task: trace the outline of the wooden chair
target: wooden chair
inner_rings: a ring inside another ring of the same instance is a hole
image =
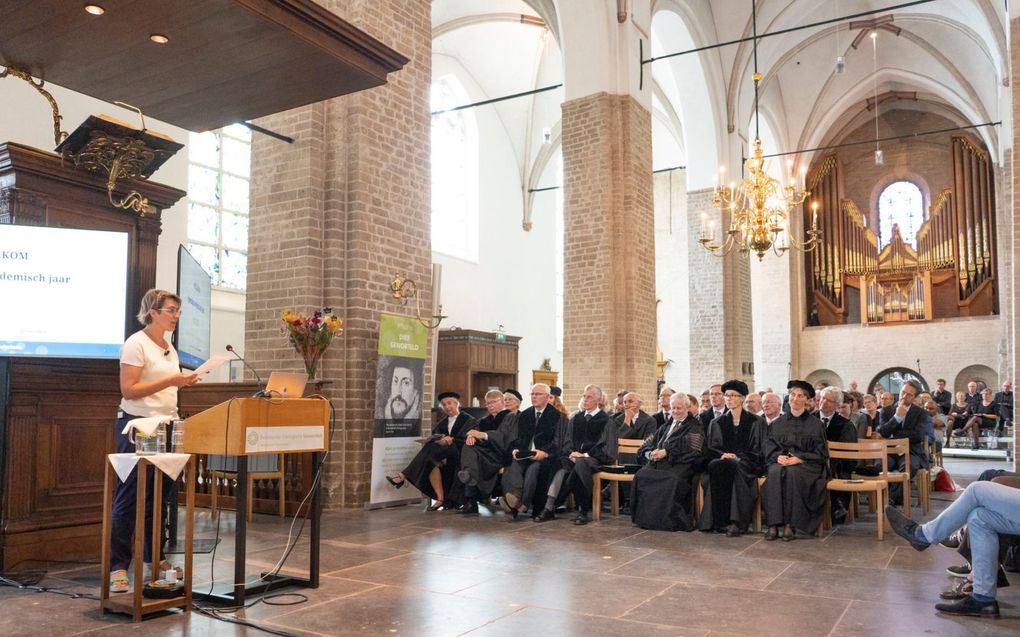
[[[614,516],[619,514],[619,483],[624,482],[632,482],[634,478],[633,474],[598,471],[593,476],[592,519],[596,521],[600,520],[601,515],[602,497],[601,493],[603,480],[611,482],[611,510]],[[639,439],[618,439],[619,454],[631,454],[635,455],[644,441]]]
[[[881,473],[879,477],[868,479],[859,478],[847,479],[830,479],[826,486],[829,491],[849,492],[853,494],[864,493],[871,493],[877,510],[877,535],[879,540],[884,539],[885,515],[884,511],[888,495],[888,481],[880,476],[888,474],[888,451],[886,441],[878,440],[860,440],[854,443],[833,441],[828,443],[830,459],[837,460],[881,460]],[[831,504],[827,497],[821,528],[826,528],[831,522]],[[849,521],[853,521],[852,515],[854,506],[852,497]]]
[[[918,500],[924,514],[928,514],[930,507],[930,494],[932,490],[932,479],[930,470],[927,468],[919,468],[914,477]],[[926,458],[931,458],[928,439],[924,439],[924,453]]]
[[[898,482],[903,484],[903,507],[905,516],[910,517],[911,488],[909,441],[906,437],[896,439],[885,439],[874,441],[883,443],[889,456],[904,456],[904,471],[889,471],[886,463],[885,468],[878,476],[868,476],[853,474],[851,478],[862,479],[866,481],[883,480],[890,484]]]
[[[277,454],[275,469],[257,470],[250,470],[248,474],[247,497],[247,521],[251,523],[253,518],[254,485],[257,480],[277,480],[279,496],[278,512],[280,517],[285,517],[285,477],[284,454]],[[217,500],[221,479],[236,479],[237,472],[222,468],[220,469],[210,469],[209,474],[212,483],[210,491],[212,517],[215,518],[217,514]],[[262,456],[251,456],[249,460],[250,464],[254,458],[258,458]]]
[[[767,479],[763,476],[757,477],[758,495],[756,499],[753,517],[754,531],[756,532],[760,532],[762,528],[762,515],[761,494],[761,490]]]

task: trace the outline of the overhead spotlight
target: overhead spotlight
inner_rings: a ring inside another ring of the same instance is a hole
[[[157,33],[154,33],[149,36],[149,38],[152,42],[160,44],[165,44],[169,42],[169,38],[165,35]]]
[[[105,13],[105,9],[101,6],[97,4],[84,4],[84,10],[91,15],[100,16]]]
[[[884,155],[882,149],[876,149],[874,153],[874,161],[876,166],[880,166],[884,165]]]
[[[842,74],[845,69],[845,57],[841,55],[836,58],[835,68],[836,74]]]

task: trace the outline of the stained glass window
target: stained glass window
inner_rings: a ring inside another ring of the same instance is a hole
[[[188,220],[187,227],[189,251],[210,274],[214,286],[242,290],[246,288],[249,200],[249,185],[251,154],[251,133],[246,127],[234,124],[217,131],[189,134]]]
[[[879,248],[881,249],[891,241],[893,233],[893,224],[897,225],[901,236],[904,242],[916,247],[916,234],[924,220],[923,196],[918,186],[908,181],[897,181],[886,187],[879,196],[878,208],[879,212]]]

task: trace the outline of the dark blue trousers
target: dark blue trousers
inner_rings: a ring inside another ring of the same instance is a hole
[[[137,468],[130,475],[127,481],[118,480],[114,493],[111,526],[111,555],[110,570],[127,569],[132,559],[132,544],[135,524],[137,489]],[[144,561],[151,563],[153,499],[154,467],[148,466],[146,473],[146,486],[144,544]],[[136,447],[130,441],[128,435],[121,433],[127,422],[137,417],[123,412],[116,422],[115,436],[117,453],[134,453]],[[165,475],[162,478],[162,500],[164,511],[167,510],[175,482]],[[160,550],[160,560],[164,559],[163,548],[165,534],[161,531]],[[162,528],[166,527],[167,517],[164,513]]]

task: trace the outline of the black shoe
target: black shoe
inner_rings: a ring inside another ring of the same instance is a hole
[[[541,523],[556,519],[554,511],[547,509],[543,509],[541,513],[537,516],[533,518],[533,521],[537,523]]]
[[[958,566],[951,566],[946,569],[948,574],[954,577],[965,578],[969,576],[971,572],[971,568],[970,564],[966,564]]]
[[[936,610],[945,614],[978,617],[982,618],[997,619],[1000,617],[999,606],[996,600],[988,602],[980,602],[975,600],[973,596],[966,596],[959,600],[948,603],[937,603],[935,606]]]
[[[959,548],[962,540],[959,530],[939,542],[940,544],[948,548],[955,549]],[[968,572],[969,574],[969,567]]]
[[[920,540],[917,536],[919,529],[919,525],[909,518],[904,515],[899,509],[890,505],[886,507],[886,516],[893,531],[900,536],[908,541],[915,550],[922,551],[930,546],[929,542]]]
[[[787,542],[793,541],[795,538],[796,532],[794,528],[790,525],[786,525],[783,530],[782,541]]]
[[[738,537],[742,535],[742,531],[736,523],[732,523],[726,528],[725,532],[727,537]]]
[[[587,513],[582,511],[574,518],[573,523],[575,525],[582,526],[587,524],[589,521]]]
[[[972,593],[972,582],[965,580],[960,582],[948,589],[944,590],[940,593],[940,598],[948,601],[958,600]]]
[[[498,505],[502,508],[505,513],[511,516],[511,520],[516,521],[519,513],[519,509],[515,507],[510,505],[506,497],[502,496],[497,499]]]
[[[774,541],[779,538],[778,527],[776,526],[771,526],[768,530],[764,538],[766,542],[767,541]]]
[[[428,512],[436,512],[441,510],[445,507],[445,503],[442,501],[436,501],[435,503],[430,505],[426,506],[425,511]]]
[[[479,506],[477,501],[471,500],[460,507],[458,510],[459,513],[465,515],[479,515]]]
[[[398,489],[405,485],[406,480],[402,479],[398,481],[391,477],[386,475],[386,479],[394,488]]]

